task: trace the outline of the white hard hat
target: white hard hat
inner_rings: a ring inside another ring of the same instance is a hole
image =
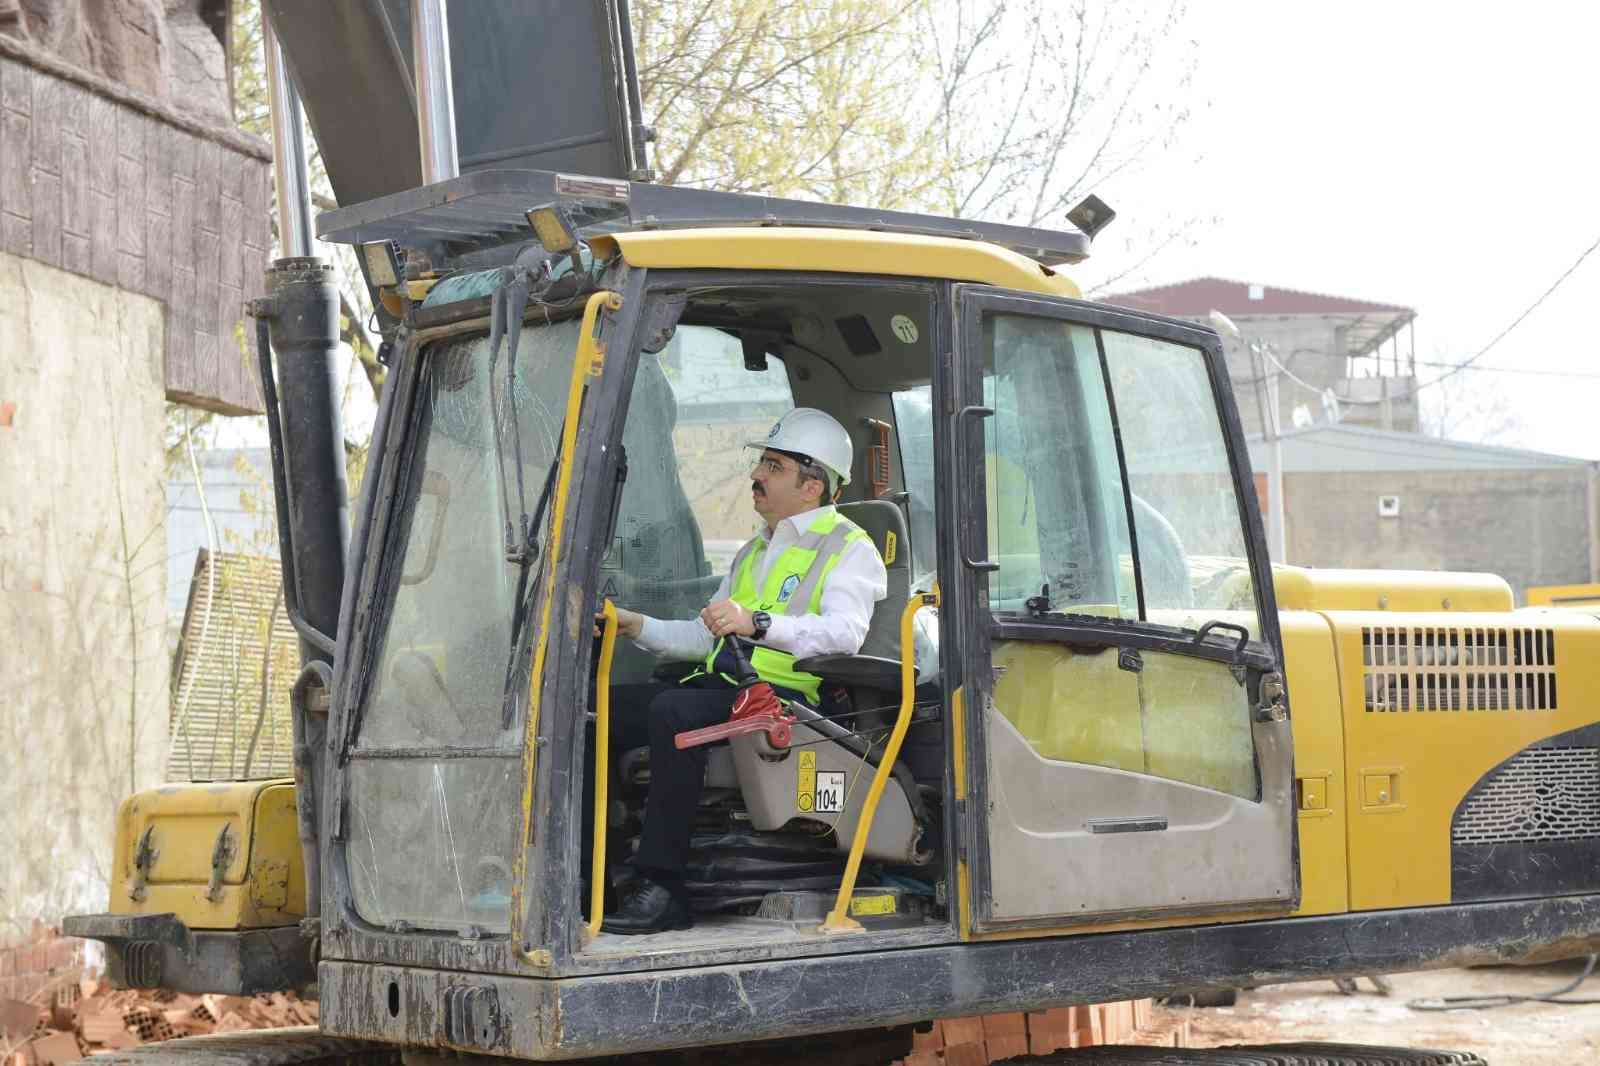
[[[853,457],[853,446],[849,434],[837,420],[821,410],[810,408],[796,408],[783,415],[773,426],[764,440],[748,442],[751,448],[769,449],[806,456],[826,468],[837,477],[840,485],[849,483]]]

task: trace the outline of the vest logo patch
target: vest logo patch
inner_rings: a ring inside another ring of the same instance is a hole
[[[796,574],[790,574],[784,581],[781,586],[778,596],[778,603],[786,603],[797,588],[800,582],[800,575]]]

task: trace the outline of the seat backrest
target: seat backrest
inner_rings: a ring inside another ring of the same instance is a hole
[[[858,654],[898,660],[900,655],[899,623],[910,592],[912,554],[904,513],[898,505],[887,500],[875,499],[838,504],[838,512],[866,532],[878,550],[885,563],[888,579],[887,595],[875,606],[868,634]]]

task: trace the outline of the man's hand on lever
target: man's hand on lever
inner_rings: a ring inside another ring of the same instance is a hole
[[[750,637],[754,635],[755,627],[752,612],[729,598],[712,603],[700,612],[701,620],[714,637],[720,638],[731,635]]]
[[[618,636],[629,639],[636,639],[640,634],[642,627],[643,615],[637,612],[618,607],[615,608]],[[600,612],[595,613],[594,637],[603,636],[604,614]]]

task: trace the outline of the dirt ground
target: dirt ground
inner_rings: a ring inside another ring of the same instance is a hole
[[[1467,995],[1526,995],[1548,993],[1573,980],[1582,970],[1582,959],[1545,966],[1460,969],[1390,976],[1393,994],[1381,997],[1364,978],[1357,995],[1342,996],[1330,981],[1272,986],[1242,991],[1234,1008],[1180,1009],[1191,1021],[1192,1047],[1299,1040],[1318,1040],[1473,1051],[1493,1066],[1555,1066],[1600,1064],[1600,1005],[1521,1004],[1474,1011],[1426,1012],[1408,1008],[1407,1000]],[[1570,995],[1600,997],[1599,971]]]

